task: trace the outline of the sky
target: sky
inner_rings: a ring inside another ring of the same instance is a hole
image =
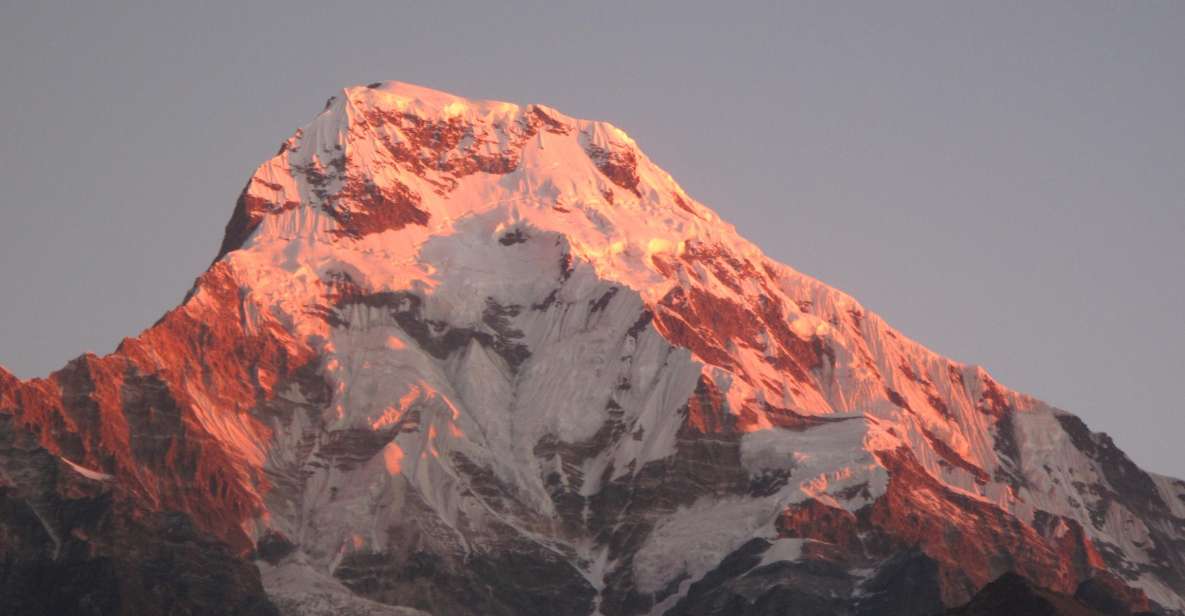
[[[469,97],[551,105],[571,116],[610,121],[628,132],[652,159],[773,257],[850,293],[907,335],[956,360],[983,365],[1001,382],[1080,415],[1148,469],[1184,478],[1185,274],[1185,2],[1045,2],[547,3],[349,2],[64,3],[0,1],[0,363],[20,377],[46,375],[83,351],[107,353],[174,307],[215,255],[237,195],[254,169],[343,86],[380,80],[407,81]]]

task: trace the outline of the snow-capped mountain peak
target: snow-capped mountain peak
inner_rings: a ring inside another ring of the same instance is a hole
[[[546,106],[472,100],[408,84],[383,82],[344,89],[252,175],[235,208],[218,256],[181,306],[108,358],[84,357],[45,380],[0,379],[0,413],[94,489],[113,491],[134,510],[183,512],[201,530],[256,560],[271,600],[292,613],[409,604],[439,613],[680,614],[775,613],[789,605],[814,604],[822,613],[928,613],[961,603],[1009,570],[1053,591],[1096,593],[1127,606],[1185,612],[1185,483],[1141,472],[1103,435],[1092,434],[1076,417],[999,385],[984,369],[948,360],[906,338],[849,296],[770,259],[649,159],[626,133],[609,124],[572,118]],[[69,536],[66,521],[46,525]]]

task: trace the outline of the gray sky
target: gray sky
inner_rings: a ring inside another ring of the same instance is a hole
[[[654,160],[774,257],[851,293],[908,335],[947,356],[985,366],[1002,382],[1076,412],[1150,469],[1185,477],[1185,409],[1180,386],[1185,364],[1185,2],[804,3],[795,5],[684,2],[666,10],[648,3],[587,2],[585,6],[418,3],[291,2],[145,4],[0,2],[0,286],[0,362],[23,378],[47,373],[86,349],[104,354],[175,306],[215,253],[239,190],[257,165],[343,85],[393,78],[474,97],[546,103],[577,117],[609,120],[629,132]]]

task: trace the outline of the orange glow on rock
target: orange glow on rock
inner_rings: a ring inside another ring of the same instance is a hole
[[[392,442],[386,445],[383,450],[383,458],[385,466],[389,474],[393,476],[400,474],[404,452],[396,443]]]

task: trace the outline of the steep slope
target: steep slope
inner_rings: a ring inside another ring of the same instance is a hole
[[[1144,614],[1149,612],[1132,612],[1133,606],[1123,605],[1110,596],[1101,597],[1085,583],[1073,597],[1054,593],[1034,587],[1030,582],[1015,574],[1008,573],[981,589],[968,604],[945,612],[950,616],[996,616],[1002,614],[1013,616],[1096,616],[1112,614]],[[1147,609],[1146,605],[1133,607]]]
[[[267,592],[290,613],[331,613],[346,603],[371,601],[447,614],[929,614],[963,603],[1009,570],[1055,592],[1071,595],[1085,582],[1120,604],[1185,614],[1185,483],[1140,471],[1105,435],[1091,433],[1078,418],[997,384],[984,370],[945,359],[902,336],[847,295],[767,258],[648,159],[625,133],[605,123],[573,119],[545,106],[471,100],[390,81],[344,90],[252,176],[238,201],[217,258],[180,307],[106,358],[85,356],[47,379],[0,381],[0,430],[37,444],[48,463],[84,469],[138,512],[173,512],[259,566]],[[23,558],[4,541],[0,549],[7,563]],[[66,520],[52,532],[72,533]]]

